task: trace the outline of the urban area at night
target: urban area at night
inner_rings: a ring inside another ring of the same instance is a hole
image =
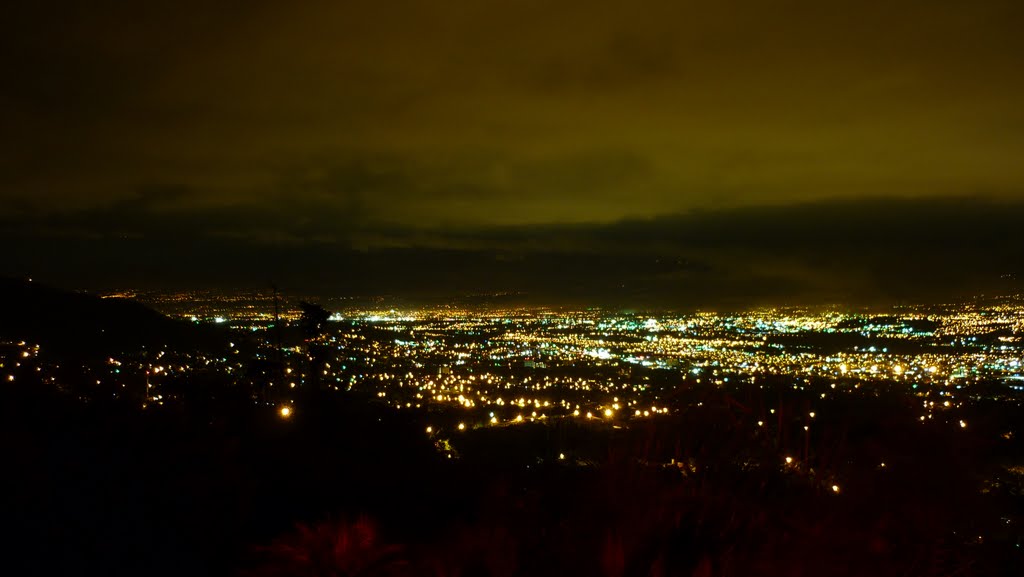
[[[526,495],[558,490],[545,485],[589,474],[601,479],[612,471],[631,470],[621,486],[602,487],[615,502],[599,505],[639,516],[640,531],[665,530],[659,504],[633,492],[654,491],[658,499],[677,499],[676,491],[735,490],[734,483],[761,483],[751,498],[766,516],[781,503],[823,513],[811,526],[790,530],[818,532],[831,523],[848,523],[849,508],[885,507],[861,534],[843,534],[844,543],[859,538],[875,557],[896,556],[896,545],[885,542],[889,519],[902,507],[935,509],[911,538],[928,537],[929,544],[898,555],[898,563],[980,567],[1018,557],[1024,538],[1021,495],[1024,490],[1024,454],[1020,440],[1024,393],[1024,296],[981,297],[961,302],[857,311],[824,306],[763,308],[734,313],[619,311],[474,303],[391,308],[384,299],[321,299],[331,310],[306,297],[284,297],[274,292],[166,293],[121,291],[56,298],[87,299],[94,312],[65,321],[81,336],[103,343],[88,355],[67,355],[65,342],[5,341],[0,366],[8,386],[46,387],[66,403],[87,407],[120,407],[137,425],[173,422],[220,436],[233,427],[262,426],[272,448],[284,437],[311,434],[302,421],[339,427],[347,434],[379,436],[360,457],[330,453],[316,458],[399,463],[404,481],[469,483],[464,469],[517,479]],[[139,306],[132,296],[166,315],[146,310],[167,327],[169,337],[117,345],[101,327]],[[759,540],[752,550],[718,559],[703,552],[686,564],[767,563]],[[508,547],[525,547],[503,529],[498,551],[477,544],[483,563],[505,562]],[[786,545],[757,532],[774,530],[745,521],[728,530],[771,542],[773,560]],[[354,522],[333,531],[375,531]],[[295,485],[321,482],[307,470]],[[701,508],[702,523],[724,522]],[[409,496],[385,493],[380,498],[405,503]],[[600,539],[630,539],[610,528]],[[801,552],[804,564],[825,554]],[[181,330],[195,331],[195,339],[179,340]],[[597,571],[614,561],[595,559]],[[537,555],[555,555],[544,544]],[[600,547],[629,547],[617,541]],[[439,499],[447,491],[427,490]],[[461,487],[472,495],[484,489]],[[27,281],[19,289],[37,290]]]
[[[1022,577],[1024,569],[1024,0],[842,0],[537,0],[355,1],[52,0],[6,3],[0,23],[0,248],[0,576],[150,577]]]

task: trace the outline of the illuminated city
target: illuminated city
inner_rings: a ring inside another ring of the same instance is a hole
[[[546,1],[259,2],[53,0],[9,3],[3,19],[4,88],[0,95],[0,415],[2,576],[148,577],[1020,577],[1024,572],[1024,6],[1022,0]]]
[[[993,402],[1019,408],[1024,394],[1024,298],[1016,296],[957,304],[900,307],[883,313],[841,312],[833,309],[773,308],[734,314],[663,314],[541,308],[473,309],[448,306],[409,310],[366,308],[326,311],[318,331],[295,340],[304,318],[300,306],[280,303],[276,322],[273,297],[255,305],[242,295],[192,301],[190,295],[159,295],[152,300],[189,324],[225,327],[233,336],[215,353],[165,348],[146,349],[71,368],[50,360],[37,343],[5,343],[2,368],[9,383],[29,377],[83,398],[124,398],[149,411],[184,402],[181,381],[209,374],[245,394],[254,406],[273,406],[281,418],[292,419],[293,407],[311,387],[341,394],[357,394],[391,410],[415,415],[430,436],[439,438],[487,427],[506,427],[571,420],[597,427],[628,428],[648,420],[684,415],[702,405],[701,397],[711,390],[757,401],[758,406],[744,407],[746,425],[779,435],[795,421],[811,439],[816,424],[829,419],[829,407],[848,397],[891,396],[916,399],[912,417],[927,425],[967,429],[981,407]],[[766,394],[782,386],[807,402],[807,409],[794,415]],[[88,386],[72,386],[62,378],[70,371]],[[1012,426],[998,435],[1009,440],[1019,434]],[[553,447],[541,447],[538,458],[550,458]],[[282,342],[282,329],[292,335]]]
[[[634,502],[641,477],[662,500],[680,488],[735,484],[744,477],[780,485],[770,493],[817,504],[837,524],[845,507],[899,495],[902,483],[914,484],[921,500],[958,498],[978,512],[965,524],[951,516],[961,509],[947,503],[934,529],[915,529],[913,540],[930,531],[965,559],[1015,552],[1024,541],[1019,497],[1024,491],[1024,453],[1019,450],[1024,378],[1024,296],[979,298],[957,303],[866,309],[775,307],[736,313],[670,313],[518,306],[436,306],[393,308],[378,298],[363,306],[342,298],[334,310],[280,293],[143,293],[117,291],[90,302],[117,317],[137,297],[170,316],[152,319],[167,331],[143,343],[112,344],[85,357],[27,340],[7,341],[0,348],[0,370],[7,386],[50,390],[77,406],[129,412],[120,418],[147,428],[195,418],[204,438],[223,428],[263,428],[255,437],[273,445],[275,436],[352,431],[365,437],[353,444],[334,437],[320,451],[347,445],[347,455],[365,449],[364,468],[417,459],[409,474],[437,478],[404,497],[378,487],[369,493],[428,510],[431,518],[447,516],[421,499],[449,491],[474,493],[460,477],[479,468],[532,476],[536,491],[554,491],[550,484],[573,469],[601,481],[624,466],[641,476],[623,486],[621,497]],[[641,528],[657,521],[661,505],[626,506]],[[343,525],[320,525],[322,531],[366,530]],[[960,462],[957,475],[949,469],[950,458]],[[190,336],[184,341],[172,337],[183,329]],[[403,483],[393,472],[387,486]],[[914,560],[897,554],[897,566]],[[294,562],[291,552],[274,562]],[[677,475],[654,482],[665,470]],[[771,511],[760,496],[755,507]],[[259,449],[258,460],[274,454]],[[302,487],[306,474],[292,479]]]

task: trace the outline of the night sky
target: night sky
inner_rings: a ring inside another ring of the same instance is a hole
[[[538,302],[694,306],[803,302],[887,302],[1015,290],[1024,270],[1024,6],[1020,0],[654,1],[565,1],[219,2],[184,0],[131,3],[93,0],[21,2],[2,8],[0,107],[0,232],[5,254],[2,274],[32,276],[66,288],[261,288],[273,281],[290,291],[435,296],[519,290]]]

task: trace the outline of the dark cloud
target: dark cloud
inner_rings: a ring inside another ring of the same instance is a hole
[[[57,270],[69,253],[106,265],[76,268],[84,279],[126,278],[114,264],[151,251],[185,283],[229,279],[233,260],[241,278],[262,251],[303,252],[314,263],[329,257],[392,279],[402,275],[358,263],[382,251],[410,270],[406,286],[433,286],[416,267],[437,257],[468,287],[504,278],[495,262],[526,262],[526,268],[605,288],[592,268],[628,271],[623,263],[678,255],[694,267],[652,273],[650,284],[715,294],[799,290],[873,292],[904,257],[912,263],[954,263],[981,285],[1006,249],[980,221],[1006,222],[1001,208],[1024,201],[1024,37],[1018,32],[1024,5],[1015,0],[706,2],[643,0],[626,4],[577,0],[505,2],[241,2],[157,1],[131,6],[118,2],[59,0],[6,7],[0,38],[6,77],[0,95],[0,213],[6,237],[24,243],[18,267]],[[959,243],[962,225],[989,244]],[[954,223],[961,213],[973,219],[967,226]]]
[[[729,209],[604,224],[547,225],[465,228],[360,228],[344,239],[330,234],[334,220],[347,217],[309,204],[292,207],[282,199],[279,214],[247,213],[242,226],[237,211],[212,212],[200,220],[191,212],[167,213],[153,206],[125,203],[80,217],[50,218],[18,229],[8,221],[4,241],[18,270],[65,283],[80,279],[103,286],[197,286],[260,287],[272,281],[307,291],[398,295],[408,297],[479,292],[522,291],[537,302],[579,302],[682,307],[805,302],[874,302],[961,297],[988,291],[1017,290],[1024,256],[1024,203],[961,198],[947,199],[868,199],[776,207]]]

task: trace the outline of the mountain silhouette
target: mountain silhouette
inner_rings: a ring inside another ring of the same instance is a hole
[[[90,293],[65,291],[22,279],[0,278],[0,339],[11,341],[26,341],[63,354],[82,356],[108,354],[145,347],[165,346],[196,349],[221,346],[228,339],[229,331],[221,327],[201,326],[167,317],[135,301],[118,298],[101,298]]]

